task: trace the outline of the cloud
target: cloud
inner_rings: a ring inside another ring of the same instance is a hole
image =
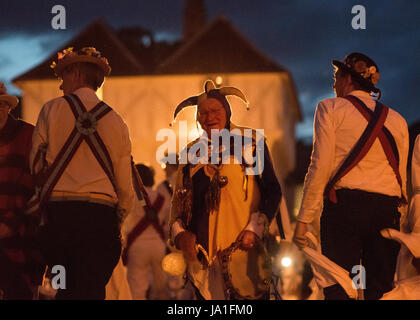
[[[359,51],[371,56],[378,64],[381,72],[381,80],[378,85],[382,89],[384,102],[395,108],[411,122],[420,119],[420,113],[416,112],[418,84],[416,78],[420,72],[420,44],[418,40],[420,36],[419,20],[420,12],[420,1],[416,0],[378,2],[363,0],[345,0],[341,1],[321,0],[314,1],[302,0],[266,0],[262,1],[248,0],[204,0],[207,8],[209,20],[222,13],[229,18],[240,31],[254,44],[279,64],[290,70],[294,78],[305,117],[305,130],[297,130],[309,135],[312,124],[312,117],[319,98],[333,96],[331,59],[341,59],[350,52]],[[6,62],[0,70],[0,79],[12,73],[16,75],[39,62],[59,46],[69,34],[75,34],[97,17],[102,16],[115,28],[139,25],[155,33],[159,39],[172,40],[181,37],[185,0],[166,0],[146,1],[130,0],[108,1],[60,0],[60,4],[66,8],[68,29],[64,31],[53,31],[51,27],[51,8],[57,4],[56,0],[37,1],[29,0],[1,0],[0,5],[2,16],[0,23],[0,57],[8,57],[13,60]],[[352,15],[351,9],[356,3],[366,7],[367,30],[353,30],[351,26]],[[12,51],[8,50],[6,39],[9,39]],[[12,32],[18,36],[14,39],[10,36]],[[19,46],[19,53],[14,53]],[[7,56],[12,52],[13,57]]]

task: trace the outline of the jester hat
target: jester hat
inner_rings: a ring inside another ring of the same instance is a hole
[[[227,116],[227,122],[230,123],[231,111],[231,107],[225,96],[232,95],[239,97],[247,106],[247,110],[249,110],[249,103],[246,98],[244,94],[238,89],[234,87],[222,87],[217,89],[213,81],[211,80],[207,80],[204,85],[204,92],[197,96],[193,96],[186,99],[181,102],[176,108],[174,112],[174,118],[173,122],[175,121],[178,114],[182,110],[187,107],[194,106],[198,106],[207,99],[213,98],[219,101],[222,105],[226,112]]]

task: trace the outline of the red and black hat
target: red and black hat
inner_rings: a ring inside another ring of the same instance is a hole
[[[332,60],[332,64],[339,69],[348,73],[357,81],[363,86],[363,88],[375,93],[380,93],[380,90],[374,86],[378,83],[380,78],[379,69],[376,63],[370,58],[362,53],[354,52],[346,56],[342,62],[337,60]]]

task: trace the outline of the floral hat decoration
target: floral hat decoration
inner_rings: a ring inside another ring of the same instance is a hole
[[[12,109],[16,107],[19,101],[17,97],[13,95],[8,94],[5,86],[4,83],[0,82],[0,101],[3,101],[7,103],[11,108]]]
[[[344,58],[343,62],[337,60],[333,60],[332,63],[334,66],[340,69],[349,73],[367,89],[375,93],[379,93],[380,97],[380,90],[374,86],[379,82],[380,78],[379,68],[373,60],[364,54],[355,52],[348,55]]]
[[[72,46],[60,52],[57,53],[57,61],[53,61],[50,67],[52,68],[57,76],[61,76],[64,69],[71,64],[75,63],[84,62],[96,64],[98,66],[103,70],[105,76],[109,76],[111,69],[107,59],[101,55],[100,51],[93,47],[84,47],[77,51],[73,51]]]

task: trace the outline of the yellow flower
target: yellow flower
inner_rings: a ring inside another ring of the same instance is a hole
[[[371,79],[372,84],[374,84],[374,85],[378,83],[380,79],[380,75],[379,72],[375,72],[377,73],[372,74]]]
[[[376,67],[374,66],[370,66],[369,69],[370,74],[372,74],[376,73]]]

